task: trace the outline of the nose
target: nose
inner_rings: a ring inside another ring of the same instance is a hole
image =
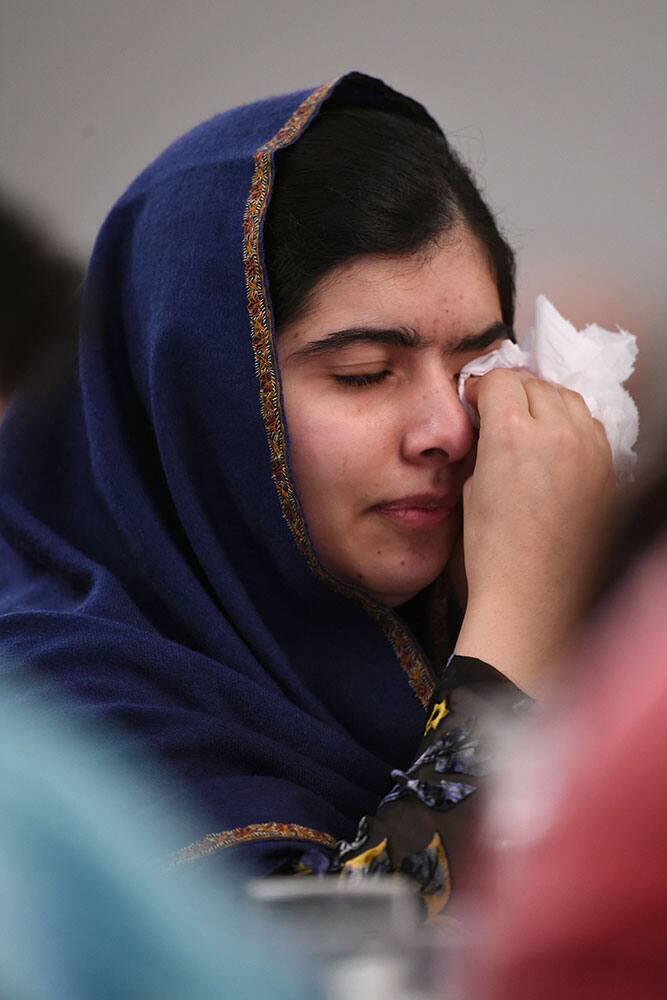
[[[455,384],[450,379],[440,378],[427,388],[421,387],[407,408],[402,439],[402,457],[411,463],[428,464],[460,461],[468,454],[474,443],[474,430],[459,400]]]

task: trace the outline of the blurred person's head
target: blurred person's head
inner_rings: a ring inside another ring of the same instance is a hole
[[[278,970],[269,956],[271,944],[261,913],[243,909],[242,869],[200,870],[193,865],[175,872],[170,864],[174,843],[181,839],[185,809],[145,810],[157,776],[148,777],[141,755],[109,753],[109,746],[117,746],[118,734],[100,725],[54,718],[52,700],[18,689],[4,676],[0,682],[0,891],[7,920],[0,941],[0,996],[33,1000],[141,998],[145,1000],[208,1000],[262,997],[266,1000],[311,999],[312,971],[303,957],[298,965],[283,951]]]
[[[0,415],[12,393],[22,381],[47,365],[53,353],[72,344],[76,339],[79,320],[79,290],[83,275],[81,267],[44,235],[31,219],[10,204],[6,197],[0,199],[0,266],[3,292],[0,301]]]

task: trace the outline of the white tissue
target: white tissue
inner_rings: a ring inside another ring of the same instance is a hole
[[[507,340],[499,349],[472,361],[462,369],[459,379],[459,396],[474,424],[478,427],[478,415],[465,398],[465,384],[469,375],[483,375],[495,368],[526,368],[541,379],[560,384],[581,394],[593,416],[603,424],[610,444],[615,471],[619,481],[631,481],[636,458],[633,448],[638,436],[639,420],[636,405],[622,384],[632,373],[638,349],[635,336],[623,330],[611,332],[592,324],[579,331],[559,313],[543,294],[536,299],[534,327],[528,330],[519,345]]]

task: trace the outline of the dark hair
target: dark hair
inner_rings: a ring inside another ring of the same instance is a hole
[[[78,332],[80,288],[83,275],[82,268],[41,233],[31,219],[0,198],[0,264],[3,280],[3,294],[0,309],[0,396],[7,396],[26,378],[35,374],[40,365],[50,365],[57,353],[74,345]]]
[[[277,328],[300,315],[315,284],[332,268],[355,256],[366,254],[403,255],[418,251],[457,226],[464,225],[484,246],[498,289],[504,323],[513,324],[515,285],[515,258],[469,172],[440,132],[401,113],[349,105],[326,106],[297,142],[276,154],[275,184],[264,230],[265,259]]]

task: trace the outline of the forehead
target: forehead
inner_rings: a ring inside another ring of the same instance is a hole
[[[305,313],[285,330],[295,336],[346,328],[352,325],[379,324],[417,329],[423,336],[448,335],[482,328],[500,317],[501,311],[497,288],[487,257],[477,240],[464,233],[455,235],[445,243],[411,255],[396,257],[365,256],[355,258],[329,272],[313,290]]]

